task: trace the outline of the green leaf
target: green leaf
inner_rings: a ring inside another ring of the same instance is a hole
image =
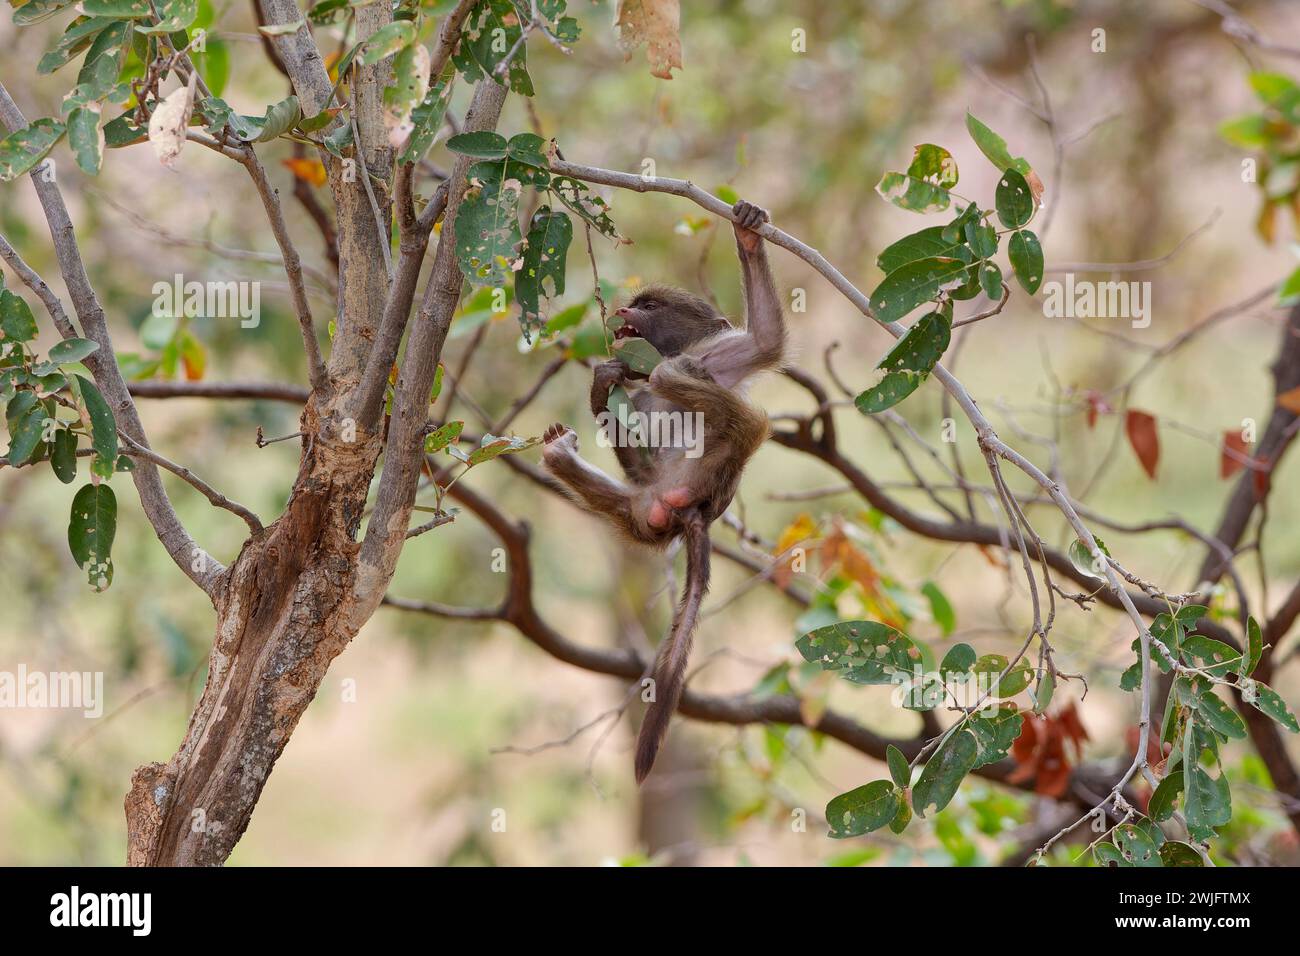
[[[64,484],[68,484],[75,480],[77,469],[77,438],[69,429],[61,428],[56,431],[50,455],[51,466],[57,478]]]
[[[464,275],[473,285],[504,286],[513,276],[512,263],[517,255],[517,248],[522,241],[518,220],[518,206],[521,189],[520,183],[513,180],[483,182],[476,192],[468,192],[462,202],[455,221],[455,239],[458,262]]]
[[[1254,617],[1249,617],[1247,628],[1247,649],[1240,660],[1238,671],[1241,678],[1249,677],[1260,661],[1263,649],[1263,643],[1261,630]]]
[[[929,182],[943,189],[950,189],[958,183],[958,167],[950,152],[944,148],[933,144],[922,144],[915,147],[913,159],[907,171],[909,176]]]
[[[968,264],[959,258],[932,257],[911,262],[888,274],[872,293],[870,303],[876,319],[883,323],[890,323],[905,316],[922,304],[935,299],[941,289],[958,285],[963,281]]]
[[[1115,828],[1113,839],[1123,858],[1131,865],[1138,867],[1158,867],[1162,865],[1158,849],[1155,843],[1144,830],[1132,824],[1121,824]]]
[[[1032,680],[1034,671],[1032,665],[1027,661],[1022,659],[1012,668],[1000,682],[996,690],[997,696],[1005,698],[1014,696],[1026,688]]]
[[[111,462],[116,459],[118,446],[116,425],[111,410],[96,386],[83,376],[77,375],[75,378],[80,388],[82,396],[92,427],[92,448],[105,460]]]
[[[955,613],[951,604],[944,593],[934,581],[928,581],[921,587],[921,592],[927,599],[929,603],[932,617],[940,627],[944,636],[950,635],[955,627]]]
[[[117,509],[115,495],[108,484],[86,484],[77,493],[72,501],[68,535],[70,550],[78,566],[87,571],[89,583],[99,592],[111,585],[113,574],[111,548],[115,536]]]
[[[1046,670],[1041,677],[1037,689],[1034,693],[1034,713],[1040,715],[1044,713],[1050,704],[1056,688],[1056,680],[1051,670]]]
[[[1032,219],[1035,209],[1035,201],[1028,183],[1022,175],[1014,169],[1005,169],[996,190],[995,205],[998,216],[1003,225],[1010,229],[1019,229],[1027,224]]]
[[[426,454],[436,454],[458,440],[464,425],[464,421],[452,421],[444,424],[428,435],[425,440],[424,450]]]
[[[877,367],[878,382],[857,396],[855,406],[864,414],[878,413],[893,407],[911,394],[924,382],[949,345],[951,328],[948,318],[940,312],[932,312],[918,320],[894,346]]]
[[[898,809],[893,819],[889,825],[891,832],[898,834],[903,833],[911,821],[913,815],[911,807],[905,797],[899,796]]]
[[[542,205],[533,216],[526,239],[521,268],[515,272],[515,285],[516,299],[521,307],[521,323],[526,331],[541,324],[540,307],[540,296],[556,297],[564,293],[567,255],[572,238],[572,222],[566,213],[553,211],[548,205]],[[551,291],[546,290],[545,281],[551,279]]]
[[[1032,295],[1037,291],[1042,282],[1045,263],[1041,246],[1037,237],[1031,230],[1021,230],[1012,234],[1008,248],[1008,253],[1015,276],[1025,291]]]
[[[448,139],[446,143],[447,148],[453,152],[480,159],[504,159],[507,155],[508,142],[501,134],[491,131],[477,131],[458,134]]]
[[[147,140],[147,127],[134,125],[134,111],[129,111],[112,120],[103,127],[105,146],[110,149],[115,149],[137,144]]]
[[[979,269],[979,279],[980,287],[991,300],[1000,300],[1003,293],[1003,278],[1001,270],[994,262],[984,262]]]
[[[446,110],[449,103],[452,84],[448,82],[442,82],[435,85],[430,89],[421,103],[415,107],[411,114],[413,128],[399,157],[400,163],[418,163],[428,152],[442,126]]]
[[[896,785],[904,790],[910,786],[911,776],[911,769],[906,758],[896,746],[889,744],[886,751],[886,758],[891,777]]]
[[[968,725],[979,745],[979,755],[973,766],[977,768],[1006,758],[1013,744],[1020,734],[1023,726],[1023,715],[1013,707],[1000,707],[985,713],[978,713],[971,716]]]
[[[81,7],[88,16],[121,19],[145,19],[150,17],[152,13],[148,0],[83,0]]]
[[[613,340],[613,349],[618,358],[626,364],[631,370],[647,375],[662,361],[663,357],[651,343],[643,339],[635,338],[626,338]]]
[[[364,49],[358,61],[363,66],[373,65],[414,43],[416,36],[416,24],[409,20],[398,20],[389,23],[382,27],[366,40]]]
[[[979,149],[1001,173],[1010,168],[1023,175],[1027,175],[1031,168],[1025,159],[1012,157],[1003,138],[997,134],[968,111],[966,115],[966,125],[969,133]]]
[[[413,126],[410,117],[415,107],[422,102],[428,93],[429,83],[429,57],[427,49],[416,43],[402,49],[392,61],[392,82],[383,90],[384,120],[392,138],[405,132],[408,137]]]
[[[1172,818],[1175,809],[1177,800],[1184,788],[1184,770],[1175,770],[1162,779],[1151,796],[1148,806],[1148,813],[1152,820],[1159,822]]]
[[[1206,671],[1214,676],[1222,677],[1238,666],[1242,655],[1235,649],[1223,642],[1198,634],[1190,634],[1180,642],[1179,649],[1184,659],[1189,663],[1199,659]]]
[[[950,207],[951,197],[948,190],[905,173],[885,172],[876,186],[877,193],[887,201],[901,209],[922,214],[928,214],[945,210]]]
[[[523,438],[516,436],[496,436],[486,433],[482,438],[480,446],[468,455],[466,462],[472,466],[491,460],[503,454],[514,453],[536,446],[542,442],[540,438]]]
[[[3,333],[3,340],[11,342],[26,342],[36,337],[38,328],[32,312],[25,299],[4,288],[0,293],[0,333]]]
[[[897,630],[877,622],[858,620],[831,624],[808,632],[796,640],[795,646],[805,660],[817,663],[825,670],[835,672],[844,679],[859,684],[890,684],[895,676],[912,677],[914,663],[919,665],[920,654],[911,640]]]
[[[1247,735],[1247,727],[1240,717],[1230,706],[1214,693],[1211,685],[1200,695],[1197,713],[1212,729],[1229,738],[1245,739]]]
[[[979,747],[976,737],[971,733],[963,729],[950,734],[926,764],[913,789],[912,805],[917,815],[924,818],[929,812],[939,813],[948,805],[966,774],[973,768],[979,753]]]
[[[7,408],[7,415],[10,434],[10,446],[5,455],[11,466],[17,467],[29,462],[39,460],[39,456],[35,456],[44,434],[46,418],[51,417],[51,411],[45,402],[38,401],[33,392],[21,392],[11,400]]]
[[[168,34],[188,28],[198,16],[198,0],[157,0],[156,4],[160,22],[154,25],[140,25],[135,28],[137,32],[143,35],[158,34]]]
[[[604,236],[619,241],[623,241],[609,213],[609,206],[602,198],[591,193],[583,183],[569,177],[555,177],[551,182],[551,186],[555,193],[567,207],[578,215]]]
[[[303,116],[296,96],[292,95],[268,108],[260,123],[260,130],[253,140],[257,142],[268,142],[290,131]]]
[[[1189,828],[1200,830],[1226,825],[1232,817],[1231,796],[1226,776],[1212,777],[1199,763],[1200,748],[1193,743],[1193,723],[1189,720],[1185,732],[1183,771],[1185,791],[1184,806],[1184,815]]]
[[[80,362],[98,349],[98,344],[90,340],[76,337],[62,340],[51,347],[48,352],[48,358],[51,362],[62,363]]]
[[[97,34],[116,21],[100,17],[85,17],[73,21],[67,28],[55,48],[46,53],[39,62],[37,72],[43,75],[56,71],[89,46]]]
[[[507,156],[519,162],[538,167],[546,168],[549,164],[544,153],[546,142],[541,136],[533,133],[521,133],[511,137],[507,145]]]
[[[829,836],[835,839],[843,839],[862,835],[888,825],[894,818],[898,809],[899,797],[890,781],[879,780],[837,796],[826,805],[826,818],[831,828]]]
[[[1248,679],[1242,683],[1242,695],[1245,700],[1257,709],[1294,733],[1300,733],[1300,727],[1294,714],[1292,714],[1280,696],[1267,685],[1252,679]]]
[[[13,10],[13,22],[15,26],[22,26],[42,22],[70,5],[74,0],[31,0]]]
[[[970,672],[974,666],[977,659],[976,651],[969,645],[964,643],[957,643],[951,647],[945,655],[940,665],[940,672],[946,680],[950,680],[956,675],[964,675]]]
[[[132,26],[126,20],[108,26],[95,37],[78,74],[77,85],[62,101],[62,111],[66,113],[76,108],[98,103],[106,98],[118,87],[123,57],[123,46]]]
[[[1161,862],[1165,867],[1204,867],[1204,861],[1195,848],[1185,842],[1177,841],[1168,841],[1159,847],[1159,854]]]
[[[0,140],[0,182],[8,182],[27,172],[43,159],[64,134],[66,129],[62,123],[49,118],[44,118],[35,121]]]
[[[463,25],[460,40],[453,56],[453,62],[467,80],[473,82],[488,78],[498,83],[502,82],[496,73],[497,66],[514,52],[506,71],[507,84],[512,91],[530,97],[535,92],[527,68],[527,47],[524,43],[515,50],[515,45],[522,32],[519,14],[510,0],[486,0],[476,6]]]
[[[1124,857],[1116,846],[1109,842],[1101,842],[1093,847],[1093,856],[1099,866],[1104,867],[1114,866],[1124,868],[1133,866]]]
[[[69,116],[67,126],[69,145],[79,168],[88,175],[94,176],[98,175],[102,162],[105,141],[99,125],[101,114],[99,104],[94,103],[74,109]]]
[[[898,240],[880,253],[877,259],[877,266],[886,274],[893,272],[907,264],[921,259],[934,258],[958,258],[957,250],[963,246],[961,237],[951,241],[943,237],[945,226],[932,226]]]

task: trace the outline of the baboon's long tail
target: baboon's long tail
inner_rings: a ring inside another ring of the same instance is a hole
[[[692,508],[686,519],[684,537],[687,555],[685,585],[670,634],[661,646],[652,674],[656,700],[649,705],[638,735],[635,759],[635,774],[638,784],[642,783],[652,768],[672,716],[678,705],[684,688],[686,672],[701,603],[708,588],[710,569],[710,544],[707,524],[698,508]]]

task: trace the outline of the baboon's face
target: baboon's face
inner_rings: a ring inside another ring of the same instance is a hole
[[[708,301],[685,291],[668,287],[649,287],[639,292],[628,305],[614,312],[622,323],[615,333],[616,339],[642,337],[666,358],[678,355],[693,344],[728,328],[730,323],[712,307]]]

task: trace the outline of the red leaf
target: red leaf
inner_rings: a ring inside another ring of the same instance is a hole
[[[1086,418],[1087,425],[1090,429],[1094,428],[1099,414],[1110,414],[1114,410],[1099,392],[1090,389],[1084,392],[1084,398],[1087,405]]]
[[[1253,484],[1256,500],[1261,500],[1268,496],[1271,486],[1272,461],[1266,457],[1261,457],[1256,459],[1257,468],[1253,475],[1254,480]]]
[[[1220,464],[1220,479],[1227,479],[1245,467],[1242,457],[1248,457],[1248,447],[1239,430],[1229,430],[1224,433]]]
[[[1300,387],[1296,387],[1278,395],[1276,400],[1277,405],[1296,415],[1300,415]]]
[[[1150,414],[1135,410],[1129,410],[1126,415],[1126,431],[1130,444],[1143,468],[1151,479],[1155,479],[1160,453],[1156,419]]]

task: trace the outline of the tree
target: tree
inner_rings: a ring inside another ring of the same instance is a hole
[[[175,756],[136,771],[126,803],[131,864],[222,864],[244,832],[271,771],[334,659],[382,604],[406,542],[451,522],[450,497],[491,527],[508,553],[509,587],[498,609],[454,608],[390,598],[389,603],[438,615],[505,622],[562,662],[637,682],[649,665],[637,652],[593,649],[571,641],[537,610],[528,528],[459,477],[494,458],[549,492],[554,483],[516,454],[538,441],[503,434],[562,364],[598,355],[609,346],[600,279],[592,292],[600,317],[542,309],[564,291],[572,231],[622,240],[598,187],[678,196],[725,220],[734,197],[652,173],[622,173],[574,162],[538,133],[496,131],[507,94],[534,95],[526,58],[530,39],[569,49],[580,37],[563,0],[463,0],[435,5],[318,3],[304,16],[292,0],[262,0],[258,13],[265,50],[293,88],[259,117],[237,114],[206,81],[205,35],[194,3],[87,0],[43,65],[55,70],[86,52],[61,116],[30,121],[0,86],[0,180],[29,174],[48,224],[73,314],[3,238],[0,255],[46,310],[62,342],[37,355],[38,324],[24,295],[7,288],[0,303],[5,347],[1,377],[10,435],[8,467],[49,467],[65,483],[88,458],[91,478],[73,500],[68,543],[95,589],[112,584],[116,474],[128,474],[165,552],[214,605],[215,624],[206,685]],[[807,664],[859,684],[903,685],[903,705],[925,715],[922,737],[889,741],[840,712],[811,705],[798,668],[782,666],[751,694],[724,698],[688,690],[679,708],[685,716],[725,723],[802,724],[885,762],[891,775],[835,797],[826,809],[832,836],[846,838],[942,812],[970,772],[1079,804],[1078,821],[1044,836],[1036,859],[1087,821],[1099,822],[1098,861],[1195,863],[1232,812],[1227,777],[1216,765],[1221,744],[1249,735],[1281,791],[1300,798],[1300,784],[1278,729],[1300,730],[1283,700],[1267,686],[1274,647],[1300,612],[1294,595],[1262,626],[1249,614],[1245,593],[1227,614],[1199,600],[1226,573],[1251,516],[1268,497],[1268,476],[1297,431],[1289,397],[1300,387],[1300,308],[1288,320],[1275,367],[1277,408],[1257,447],[1223,452],[1242,472],[1217,533],[1199,536],[1208,552],[1196,589],[1179,595],[1130,571],[1092,529],[1114,525],[1075,498],[1055,467],[1043,468],[1002,438],[966,387],[941,362],[956,331],[997,317],[1013,293],[1035,296],[1047,273],[1039,237],[1030,228],[1045,194],[1040,174],[987,125],[968,113],[967,132],[1000,177],[993,197],[962,197],[953,152],[934,143],[917,146],[905,171],[885,173],[876,192],[898,208],[945,219],[885,246],[876,259],[884,278],[868,296],[816,250],[771,224],[762,236],[809,264],[859,311],[896,338],[870,387],[842,385],[826,361],[838,398],[802,367],[786,374],[811,396],[815,409],[777,424],[773,442],[829,466],[870,506],[918,536],[988,548],[1022,570],[1033,617],[1016,655],[983,654],[956,642],[936,666],[840,527],[791,526],[768,562],[715,542],[715,549],[793,594],[817,622],[794,645]],[[64,143],[82,172],[97,173],[109,149],[147,143],[170,165],[194,142],[244,167],[279,248],[301,334],[307,386],[247,387],[244,393],[301,403],[299,473],[282,512],[269,524],[149,446],[134,398],[221,388],[127,381],[48,155]],[[948,517],[922,515],[888,492],[839,443],[834,410],[848,403],[888,428],[894,407],[932,377],[970,424],[989,482],[944,465],[962,502],[955,507],[922,477],[916,482]],[[1066,758],[1082,737],[1065,712],[1049,710],[1057,687],[1085,677],[1058,671],[1051,640],[1060,598],[1085,609],[1098,601],[1122,612],[1132,630],[1134,658],[1121,686],[1141,701],[1131,762],[1111,774]],[[526,339],[571,337],[571,346],[480,436],[428,413],[443,383],[443,349],[467,283],[486,306],[514,301]],[[325,175],[334,213],[313,209],[337,272],[338,310],[324,355],[301,260],[258,149],[287,141],[304,176]],[[170,471],[248,523],[249,537],[228,567],[217,562],[182,526],[158,472]],[[624,0],[618,17],[623,43],[646,43],[653,74],[667,79],[680,64],[676,2]],[[826,572],[875,601],[870,619],[842,620],[832,593],[804,596],[787,572],[814,540]],[[1160,462],[1157,419],[1125,407],[1122,422],[1135,455],[1152,475]],[[427,199],[416,183],[444,123],[454,164]],[[1028,519],[1029,505],[1048,505],[1065,520],[1073,543],[1053,549]],[[329,68],[311,26],[340,23],[348,44]],[[57,0],[27,0],[14,19],[30,23],[68,7]],[[473,98],[460,122],[447,111],[455,83],[473,83]],[[411,526],[423,480],[437,496],[431,519]],[[953,610],[937,581],[924,592],[936,621]],[[1104,395],[1069,397],[1092,417],[1114,412]],[[1041,110],[1059,152],[1064,141],[1044,88]],[[131,106],[101,125],[103,107],[129,96]],[[439,236],[422,293],[418,285],[435,228]],[[961,317],[958,304],[984,295],[987,305]],[[1008,471],[1029,482],[1029,493],[1012,487]]]

